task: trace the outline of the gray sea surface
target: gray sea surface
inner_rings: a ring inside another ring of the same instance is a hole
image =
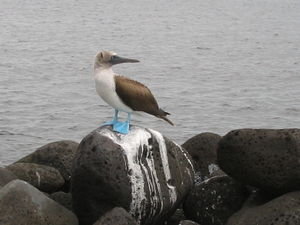
[[[140,64],[127,64],[119,65],[114,68],[115,72],[139,81],[147,85],[156,97],[161,107],[172,114],[169,118],[177,125],[174,127],[152,116],[133,116],[133,124],[154,129],[180,144],[189,138],[201,132],[213,132],[223,135],[233,129],[244,128],[300,128],[300,0],[160,0],[121,0],[117,1],[105,0],[43,0],[0,0],[0,166],[9,164],[49,142],[67,139],[78,141],[113,116],[113,110],[97,96],[95,89],[92,70],[94,57],[99,50],[112,50],[122,56],[140,59]]]

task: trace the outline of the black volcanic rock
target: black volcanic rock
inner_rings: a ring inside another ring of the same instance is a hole
[[[8,183],[13,180],[18,179],[11,171],[5,168],[1,168],[0,166],[0,188]]]
[[[176,209],[176,210],[171,217],[168,218],[167,221],[165,221],[164,225],[178,225],[180,222],[181,221],[185,220],[186,218],[183,211],[182,206]]]
[[[200,172],[201,176],[201,180],[203,180],[207,179],[210,174],[215,170],[218,168],[216,164],[217,164],[217,152],[218,142],[219,142],[221,138],[222,137],[216,134],[207,132],[208,133],[202,133],[195,136],[186,141],[182,146],[191,156],[194,162],[194,168],[196,172]]]
[[[288,193],[276,198],[266,202],[265,196],[261,196],[261,193],[254,193],[247,201],[244,205],[243,208],[230,217],[228,221],[227,225],[281,225],[300,225],[300,191]]]
[[[80,144],[74,161],[72,173],[72,184],[73,208],[79,218],[81,225],[89,225],[94,222],[102,215],[106,212],[117,206],[123,207],[140,223],[145,225],[158,223],[164,220],[173,213],[193,185],[193,178],[194,174],[190,160],[186,152],[182,148],[155,131],[132,126],[129,134],[125,135],[113,132],[109,126],[105,126],[97,129],[84,138]]]
[[[9,183],[0,189],[0,224],[3,225],[78,225],[78,221],[76,217],[73,213],[46,196],[41,192],[26,182],[19,180],[14,180]]]
[[[299,190],[300,186],[300,162],[299,158],[300,152],[300,129],[283,129],[279,130],[269,129],[242,129],[232,131],[222,138],[219,144],[218,153],[218,162],[222,170],[236,179],[244,183],[261,189],[273,195],[277,195],[295,190]]]
[[[44,192],[50,193],[56,191],[61,188],[64,184],[65,182],[59,171],[52,167],[31,163],[15,163],[5,167],[9,170],[15,174],[18,178],[18,179],[23,180],[29,183],[40,190]]]
[[[189,220],[183,220],[181,221],[180,221],[179,225],[199,225],[199,224],[193,221]]]
[[[111,210],[107,212],[102,216],[101,216],[99,220],[98,220],[92,225],[138,225],[137,223],[128,212],[124,209],[120,207],[116,207]]]
[[[244,186],[234,180],[228,176],[219,176],[211,178],[205,181],[198,185],[195,185],[184,203],[184,212],[187,218],[197,222],[200,224],[211,225],[221,225],[225,224],[228,218],[234,213],[241,208],[241,207],[248,195]]]
[[[49,166],[59,170],[66,182],[69,182],[71,177],[71,172],[72,162],[75,154],[77,150],[79,143],[72,141],[65,140],[63,141],[59,141],[50,143],[39,148],[34,152],[17,161],[17,163],[34,163]]]

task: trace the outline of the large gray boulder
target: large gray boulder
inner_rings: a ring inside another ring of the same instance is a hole
[[[270,201],[266,200],[261,194],[257,193],[253,194],[247,201],[244,205],[242,209],[237,212],[228,220],[227,225],[290,225],[300,225],[300,191],[292,192],[285,194]]]
[[[23,180],[29,183],[40,190],[44,192],[51,193],[59,189],[63,186],[65,182],[59,171],[52,167],[37,164],[33,163],[15,163],[5,167],[13,173],[19,178],[17,179]]]
[[[222,170],[236,179],[246,184],[254,186],[267,192],[274,195],[278,195],[300,189],[300,162],[299,158],[300,152],[300,129],[282,129],[278,130],[272,129],[242,129],[232,131],[223,137],[219,143],[218,152],[218,163]]]
[[[59,141],[50,143],[43,146],[39,148],[34,152],[17,161],[17,163],[32,163],[44,165],[52,167],[58,170],[64,178],[66,182],[69,182],[71,178],[71,172],[72,162],[75,154],[77,150],[79,144],[77,142],[66,140],[62,140],[64,141]]]
[[[97,129],[84,138],[80,144],[74,161],[72,173],[73,174],[72,183],[73,207],[82,225],[89,225],[96,221],[103,214],[116,206],[124,207],[136,220],[139,224],[153,224],[158,223],[166,219],[175,210],[191,188],[193,184],[193,179],[194,173],[190,159],[187,153],[178,145],[166,138],[156,131],[133,126],[132,125],[129,134],[125,135],[113,132],[110,126],[105,126]]]
[[[47,197],[37,189],[24,181],[18,180],[13,180],[2,188],[0,190],[0,225],[68,225],[78,225],[78,221],[75,215],[71,212],[62,206]]]

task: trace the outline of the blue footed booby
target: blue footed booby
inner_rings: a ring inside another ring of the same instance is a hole
[[[144,85],[138,82],[122,76],[115,74],[112,69],[112,66],[121,63],[135,63],[139,62],[139,60],[120,57],[116,53],[109,51],[102,51],[97,54],[94,63],[94,76],[97,93],[103,100],[114,108],[115,112],[113,120],[105,123],[105,125],[112,125],[114,131],[124,134],[128,134],[132,111],[133,112],[144,112],[162,119],[173,125],[173,124],[166,116],[170,114],[160,109],[156,100],[149,89]],[[124,122],[118,121],[118,115],[119,111],[128,113],[127,120]]]

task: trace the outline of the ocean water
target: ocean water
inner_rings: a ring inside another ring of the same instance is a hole
[[[118,1],[98,0],[53,0],[49,1],[27,0],[0,0],[0,165],[6,165],[33,151],[38,147],[53,141],[68,139],[80,142],[84,136],[112,117],[114,111],[97,96],[94,85],[92,68],[95,54],[101,50],[112,50],[123,56],[139,59],[141,63],[119,65],[114,67],[115,72],[139,81],[147,85],[156,97],[161,108],[171,113],[170,119],[177,125],[174,127],[152,116],[133,116],[133,124],[154,129],[180,144],[189,138],[201,132],[212,132],[223,135],[233,129],[244,128],[300,128],[300,0],[192,0],[188,1],[178,0],[122,0]]]

